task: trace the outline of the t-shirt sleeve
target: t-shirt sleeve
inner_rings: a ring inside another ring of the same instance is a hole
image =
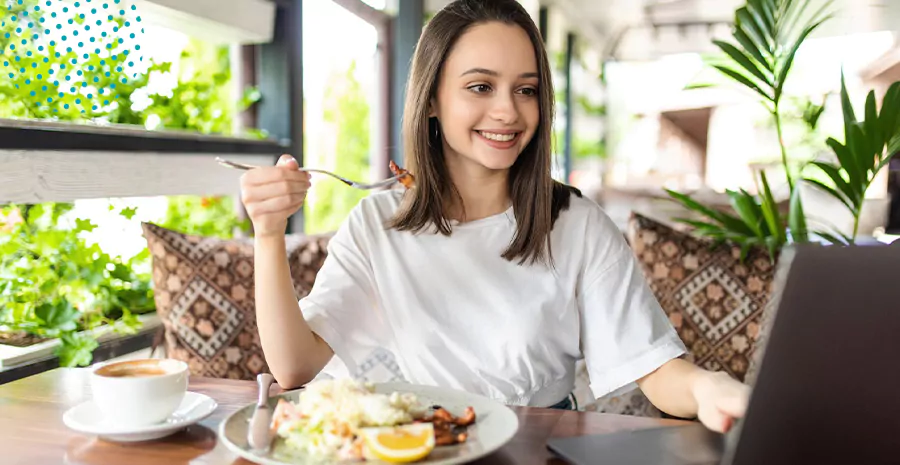
[[[327,256],[316,278],[310,293],[299,301],[299,306],[310,328],[331,347],[337,357],[342,360],[351,374],[357,371],[357,360],[360,356],[355,348],[376,344],[377,336],[382,333],[381,328],[382,321],[378,313],[376,290],[370,259],[366,219],[361,202],[351,213],[328,243]]]
[[[594,245],[587,247],[585,269],[579,286],[582,351],[591,383],[591,390],[596,398],[620,394],[635,388],[637,380],[652,372],[668,361],[685,353],[685,346],[648,286],[635,256],[618,229],[604,213],[598,210],[600,216],[593,218],[586,235]]]

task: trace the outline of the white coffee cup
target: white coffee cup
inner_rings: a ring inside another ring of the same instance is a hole
[[[182,401],[187,389],[189,374],[188,365],[184,362],[171,359],[140,359],[107,364],[95,367],[90,376],[93,401],[103,415],[104,423],[124,427],[136,427],[162,423],[176,410]]]

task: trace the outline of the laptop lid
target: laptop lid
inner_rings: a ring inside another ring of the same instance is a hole
[[[809,245],[786,250],[781,272],[787,272],[783,287],[776,284],[775,304],[778,311],[774,315],[746,416],[739,424],[739,439],[729,447],[723,463],[730,465],[814,463],[818,464],[899,463],[896,446],[900,433],[900,287],[896,278],[900,273],[900,247],[825,247]]]
[[[900,284],[892,283],[900,270],[900,247],[836,247],[804,246],[785,248],[780,257],[771,299],[774,311],[763,332],[760,367],[746,415],[728,435],[718,435],[696,425],[575,438],[556,438],[548,441],[548,449],[575,464],[629,463],[754,465],[812,463],[821,464],[898,463],[897,449],[891,445],[900,434],[900,295]]]

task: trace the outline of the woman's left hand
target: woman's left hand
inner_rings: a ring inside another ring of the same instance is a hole
[[[693,387],[693,394],[698,406],[698,419],[708,428],[717,432],[727,432],[733,425],[735,420],[744,416],[750,396],[750,387],[736,380],[724,372],[704,372],[696,381]]]

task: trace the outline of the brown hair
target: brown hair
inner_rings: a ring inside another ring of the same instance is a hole
[[[436,118],[429,118],[430,104],[435,97],[442,67],[451,48],[462,34],[475,25],[494,21],[521,27],[528,35],[534,47],[539,76],[539,99],[540,121],[534,136],[509,170],[509,192],[517,225],[516,235],[501,256],[508,260],[517,260],[519,264],[541,262],[552,263],[549,236],[560,211],[568,208],[571,193],[582,196],[577,190],[554,181],[551,176],[551,129],[554,110],[554,97],[550,67],[540,34],[529,14],[516,0],[456,0],[437,13],[425,28],[415,50],[408,83],[402,130],[406,166],[416,176],[416,186],[407,192],[404,204],[388,226],[399,230],[418,232],[432,224],[443,235],[451,235],[451,224],[445,213],[447,208],[446,199],[453,198],[463,203],[450,178],[444,157],[442,140]]]

